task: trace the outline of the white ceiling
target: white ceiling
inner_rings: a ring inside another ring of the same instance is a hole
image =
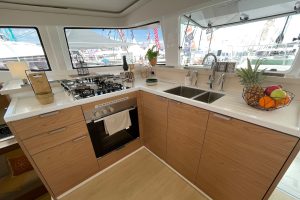
[[[50,8],[61,9],[78,10],[96,12],[100,12],[113,13],[118,14],[123,12],[139,3],[142,0],[4,0],[0,0],[0,3],[5,3],[14,4],[17,6],[29,6],[33,7]]]

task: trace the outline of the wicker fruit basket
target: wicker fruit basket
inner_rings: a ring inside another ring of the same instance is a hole
[[[266,97],[271,100],[270,102],[270,106],[266,107],[263,107],[261,106],[259,101],[258,101],[254,104],[249,105],[245,96],[245,92],[246,88],[245,89],[244,87],[242,96],[246,103],[250,106],[257,109],[266,111],[270,111],[279,109],[287,106],[291,103],[295,96],[293,93],[286,90],[282,90],[286,93],[286,97],[281,99],[276,99],[271,97],[267,95],[261,97]],[[274,103],[274,107],[273,105]]]

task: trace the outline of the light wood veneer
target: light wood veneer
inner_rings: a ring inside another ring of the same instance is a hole
[[[185,177],[194,183],[196,179],[197,172],[200,159],[200,156],[206,128],[209,112],[202,109],[191,106],[181,103],[173,101],[169,101],[168,114],[167,146],[167,155],[166,159],[167,163],[171,165],[175,169]]]
[[[89,177],[94,174],[99,170],[98,164],[92,147],[90,139],[88,135],[80,136],[80,137],[37,154],[32,156],[34,161],[38,167],[42,175],[46,180],[56,197]]]
[[[144,92],[134,92],[87,104],[82,106],[83,109],[92,109],[97,105],[105,102],[126,97],[132,98],[137,97],[141,137],[128,144],[123,148],[102,157],[97,160],[91,143],[81,108],[78,106],[30,118],[9,123],[9,127],[15,135],[18,142],[51,195],[55,198],[67,190],[83,181],[98,171],[104,169],[140,147],[144,145],[159,157],[165,160],[175,169],[205,192],[215,200],[256,200],[267,199],[300,148],[299,139],[295,137],[264,128],[255,125],[209,112],[198,108]],[[150,185],[144,185],[141,190],[145,197],[149,197],[169,199],[175,199],[173,194],[180,199],[197,199],[194,195],[181,195],[179,188],[173,187],[169,192],[170,197],[165,193],[160,191],[169,189],[164,184],[170,184],[169,180],[164,182],[163,186],[157,188],[153,197],[153,190],[147,190],[154,184],[156,179],[161,181],[164,175],[150,170],[143,178],[151,177]],[[130,181],[126,183],[131,192],[134,183],[140,184],[139,180]],[[114,194],[105,193],[101,198],[113,198]],[[128,171],[137,164],[124,165]],[[114,184],[114,180],[103,182],[104,188],[109,181]],[[120,192],[129,198],[133,196]],[[137,194],[138,199],[142,199]]]
[[[61,200],[127,200],[208,200],[207,198],[195,189],[162,163],[158,159],[145,149],[141,149],[141,150],[111,168],[69,194],[61,198]]]
[[[66,126],[67,125],[75,123],[80,121],[84,121],[84,119],[81,108],[80,106],[77,106],[73,107],[48,113],[33,117],[16,121],[15,120],[12,124],[16,133],[18,133],[19,138],[22,140],[47,132],[61,128]]]
[[[33,155],[42,151],[66,142],[84,135],[88,135],[88,131],[86,125],[84,121],[82,121],[74,124],[70,125],[54,130],[26,139],[23,142],[26,148],[31,155]]]
[[[142,93],[142,102],[143,110],[142,108],[143,128],[143,137],[144,145],[161,158],[165,160],[166,158],[166,141],[167,121],[167,117],[168,99],[147,93]]]
[[[198,172],[196,185],[215,200],[222,200],[226,199],[231,200],[259,200],[263,198],[292,151],[298,140],[296,137],[291,136],[241,121],[225,117],[219,117],[211,112],[209,119]]]

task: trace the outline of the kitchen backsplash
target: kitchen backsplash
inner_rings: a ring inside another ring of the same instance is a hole
[[[296,95],[295,99],[300,100],[300,83],[299,79],[288,78],[272,77],[267,77],[264,82],[263,86],[276,85],[282,85],[284,89],[288,90],[292,92]],[[189,70],[185,70],[176,68],[155,67],[156,75],[159,79],[163,80],[167,80],[179,83],[184,85],[185,77]],[[224,91],[228,93],[232,93],[236,94],[241,93],[243,87],[240,83],[238,77],[233,74],[226,74],[225,77],[224,87]],[[211,71],[202,69],[198,70],[198,74],[197,87],[203,88],[205,89],[209,89],[209,85],[207,84],[209,75]],[[214,87],[215,90],[219,90],[220,88],[219,84],[215,84]],[[218,79],[221,73],[216,73],[216,83],[218,82]]]

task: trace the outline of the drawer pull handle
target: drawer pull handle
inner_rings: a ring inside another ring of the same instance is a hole
[[[56,115],[60,112],[58,111],[54,111],[56,112],[52,112],[40,115],[41,118],[47,117],[51,116]]]
[[[76,142],[81,140],[87,137],[87,135],[83,136],[82,136],[73,140],[73,142]]]
[[[213,114],[215,117],[226,120],[228,121],[232,119],[233,118],[229,117],[223,115],[217,114]]]
[[[53,134],[65,131],[67,128],[66,127],[62,127],[64,128],[57,129],[49,132],[50,135]]]

